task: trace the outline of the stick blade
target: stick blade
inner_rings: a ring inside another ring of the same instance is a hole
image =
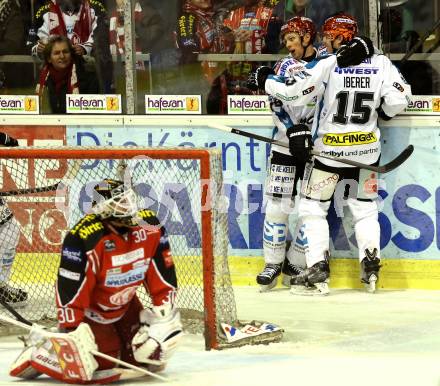
[[[414,146],[410,145],[402,151],[397,157],[388,163],[384,165],[378,167],[378,172],[381,173],[387,173],[395,169],[401,165],[410,157],[414,150]]]

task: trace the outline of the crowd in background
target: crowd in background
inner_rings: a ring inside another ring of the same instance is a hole
[[[305,16],[311,18],[319,29],[325,19],[336,12],[345,11],[357,17],[361,33],[368,34],[368,1],[356,2],[345,0],[177,0],[171,1],[140,0],[132,2],[135,28],[134,47],[137,54],[150,54],[148,61],[141,57],[136,60],[138,94],[142,105],[143,94],[202,94],[206,100],[206,113],[221,114],[226,112],[226,96],[232,94],[251,94],[245,85],[246,75],[261,63],[252,58],[248,60],[219,61],[199,58],[199,54],[265,54],[280,55],[286,52],[279,39],[280,29],[284,22],[294,16]],[[45,112],[65,112],[64,93],[125,93],[124,58],[125,49],[124,28],[124,0],[0,0],[0,55],[25,55],[39,59],[25,63],[0,59],[0,94],[24,94],[37,93],[47,101]],[[406,53],[419,42],[421,36],[435,24],[435,2],[419,0],[383,1],[379,16],[382,47],[385,53]],[[405,61],[399,67],[412,85],[415,94],[440,94],[440,88],[437,69],[440,62]],[[419,46],[416,52],[439,52],[440,32],[438,28]],[[53,43],[53,36],[64,36],[69,39]]]

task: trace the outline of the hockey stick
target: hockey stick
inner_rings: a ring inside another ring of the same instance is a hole
[[[315,156],[346,164],[384,174],[393,170],[405,162],[413,152],[414,148],[413,145],[410,145],[402,151],[399,155],[387,164],[380,166],[367,165],[359,162],[342,158],[321,154],[320,152],[312,150],[311,154]],[[209,123],[209,127],[251,138],[278,145],[286,148],[290,147],[286,143],[266,137],[237,129],[222,124],[214,123]]]
[[[19,313],[10,305],[2,298],[0,298],[0,304],[12,315],[16,318],[16,320],[29,326],[32,326],[32,322],[29,321],[25,318]]]
[[[29,188],[13,190],[8,191],[0,192],[0,197],[16,195],[30,194],[35,193],[39,193],[57,190],[58,186],[60,182],[57,183],[53,185],[43,187]]]
[[[0,320],[13,325],[20,327],[29,331],[33,329],[38,331],[42,335],[48,338],[54,337],[58,338],[67,335],[63,333],[52,333],[43,329],[40,326],[32,324],[32,323],[24,318],[15,310],[11,311],[12,307],[8,305],[6,309],[17,318],[17,320],[0,314]],[[168,381],[168,379],[164,377],[149,371],[143,368],[139,367],[118,359],[95,350],[90,350],[90,353],[95,356],[100,357],[109,361],[152,377],[159,379],[163,381]],[[158,366],[163,365],[163,362],[154,360],[149,360],[149,363]],[[0,303],[4,306],[4,302],[2,300]]]

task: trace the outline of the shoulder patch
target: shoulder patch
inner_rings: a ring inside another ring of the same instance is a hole
[[[94,214],[90,214],[83,217],[70,231],[71,235],[77,236],[81,239],[86,240],[92,235],[102,230],[104,230],[104,226],[102,222],[99,217]]]
[[[156,213],[155,212],[151,210],[143,209],[138,212],[138,216],[143,220],[149,224],[152,225],[159,225],[160,223],[159,219],[156,217]]]

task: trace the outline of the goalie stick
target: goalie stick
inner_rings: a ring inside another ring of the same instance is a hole
[[[43,187],[29,188],[13,190],[0,192],[0,197],[16,195],[30,194],[35,193],[39,193],[57,190],[59,183],[56,183],[56,184]]]
[[[405,162],[410,157],[414,150],[413,145],[409,145],[395,158],[387,164],[380,166],[367,165],[359,162],[342,158],[321,154],[320,152],[312,150],[311,154],[315,156],[339,162],[383,174],[387,173],[395,169]],[[237,129],[222,124],[214,123],[209,123],[209,127],[224,131],[259,140],[265,142],[278,145],[288,149],[289,145],[280,141]]]
[[[30,331],[32,329],[37,329],[39,333],[46,337],[50,339],[55,337],[55,339],[59,338],[63,339],[64,333],[52,333],[43,329],[40,325],[35,325],[27,320],[9,305],[5,306],[5,302],[1,299],[0,304],[12,314],[16,319],[11,318],[0,314],[0,321],[2,321]],[[168,381],[168,379],[164,377],[149,371],[143,368],[139,367],[118,359],[95,350],[91,350],[89,352],[95,356],[100,357],[109,361],[115,363],[119,365],[158,379],[164,381]],[[155,360],[149,360],[149,363],[155,365],[159,366],[163,364],[163,362]]]

